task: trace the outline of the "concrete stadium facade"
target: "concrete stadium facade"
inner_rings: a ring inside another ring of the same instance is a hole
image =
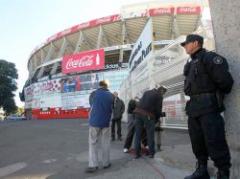
[[[23,91],[25,103],[25,107],[28,117],[39,119],[83,118],[87,117],[89,108],[88,97],[91,92],[97,88],[97,82],[103,79],[110,81],[110,90],[119,92],[121,96],[126,102],[132,97],[144,91],[146,84],[151,87],[158,83],[166,82],[170,75],[173,80],[178,81],[179,75],[171,76],[172,71],[167,74],[162,81],[156,80],[163,70],[164,65],[171,63],[176,56],[180,60],[178,64],[183,64],[183,60],[187,58],[180,46],[179,48],[179,43],[185,35],[194,32],[202,31],[201,16],[204,8],[200,4],[192,3],[166,3],[162,4],[158,3],[144,3],[123,7],[120,14],[111,15],[93,20],[73,26],[55,34],[47,39],[44,43],[34,49],[29,58],[28,63],[29,78],[27,80]],[[129,59],[133,56],[132,51],[149,21],[150,21],[151,53],[145,59],[160,59],[149,64],[148,69],[155,69],[154,73],[151,72],[152,78],[135,86],[130,84],[129,76],[134,73],[137,78],[141,71],[139,67],[132,70],[129,64]],[[170,51],[175,52],[175,57],[161,56],[162,52],[167,50],[171,47]],[[180,74],[181,65],[178,66],[174,63]]]

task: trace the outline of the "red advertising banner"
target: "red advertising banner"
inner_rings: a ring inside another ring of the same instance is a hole
[[[196,6],[194,7],[178,7],[177,10],[177,14],[200,14],[201,10],[200,6]]]
[[[167,8],[158,8],[150,9],[149,11],[149,15],[152,16],[168,15],[170,15],[174,14],[174,7],[171,7]]]
[[[90,26],[93,27],[98,25],[112,23],[120,20],[121,16],[117,14],[115,15],[113,15],[100,18],[92,20],[91,22],[90,20]]]
[[[95,70],[104,69],[105,65],[105,56],[104,49],[97,49],[99,50],[95,50],[77,53],[78,54],[67,55],[63,57],[62,64],[62,73],[67,74],[67,73],[80,72],[91,70]]]
[[[64,30],[53,35],[47,39],[47,43],[51,41],[56,40],[64,36],[78,31],[82,29],[95,27],[96,26],[111,23],[122,20],[121,19],[121,16],[119,14],[115,14],[115,15],[108,16],[100,18],[76,25],[70,28]]]

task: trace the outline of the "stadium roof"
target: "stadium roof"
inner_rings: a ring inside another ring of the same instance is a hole
[[[80,51],[84,51],[101,48],[105,48],[106,54],[116,53],[114,50],[119,52],[120,49],[128,49],[135,43],[142,31],[149,17],[153,19],[153,37],[154,41],[170,40],[176,38],[181,35],[185,35],[191,33],[197,29],[200,17],[201,17],[201,7],[197,4],[192,5],[182,6],[175,6],[171,5],[162,7],[156,7],[135,12],[122,14],[117,14],[97,19],[92,20],[88,22],[82,23],[69,28],[57,33],[50,37],[42,44],[34,49],[30,56],[28,63],[28,68],[30,73],[34,71],[45,64],[53,63],[65,55],[75,53]]]

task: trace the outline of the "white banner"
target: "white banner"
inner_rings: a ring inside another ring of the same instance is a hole
[[[149,19],[145,26],[145,27],[142,32],[139,38],[135,44],[132,51],[130,56],[129,63],[130,71],[132,71],[152,52],[152,40],[153,42],[152,35],[152,21],[153,20]]]
[[[89,104],[89,98],[90,92],[86,93],[88,94],[83,94],[80,92],[74,92],[72,93],[66,93],[61,95],[62,104],[62,108],[66,110],[71,109],[82,108],[86,108],[90,107]]]

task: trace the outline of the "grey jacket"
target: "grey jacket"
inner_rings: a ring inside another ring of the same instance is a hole
[[[116,120],[121,119],[123,114],[125,110],[125,106],[123,101],[118,97],[114,99],[113,115],[113,120]]]

